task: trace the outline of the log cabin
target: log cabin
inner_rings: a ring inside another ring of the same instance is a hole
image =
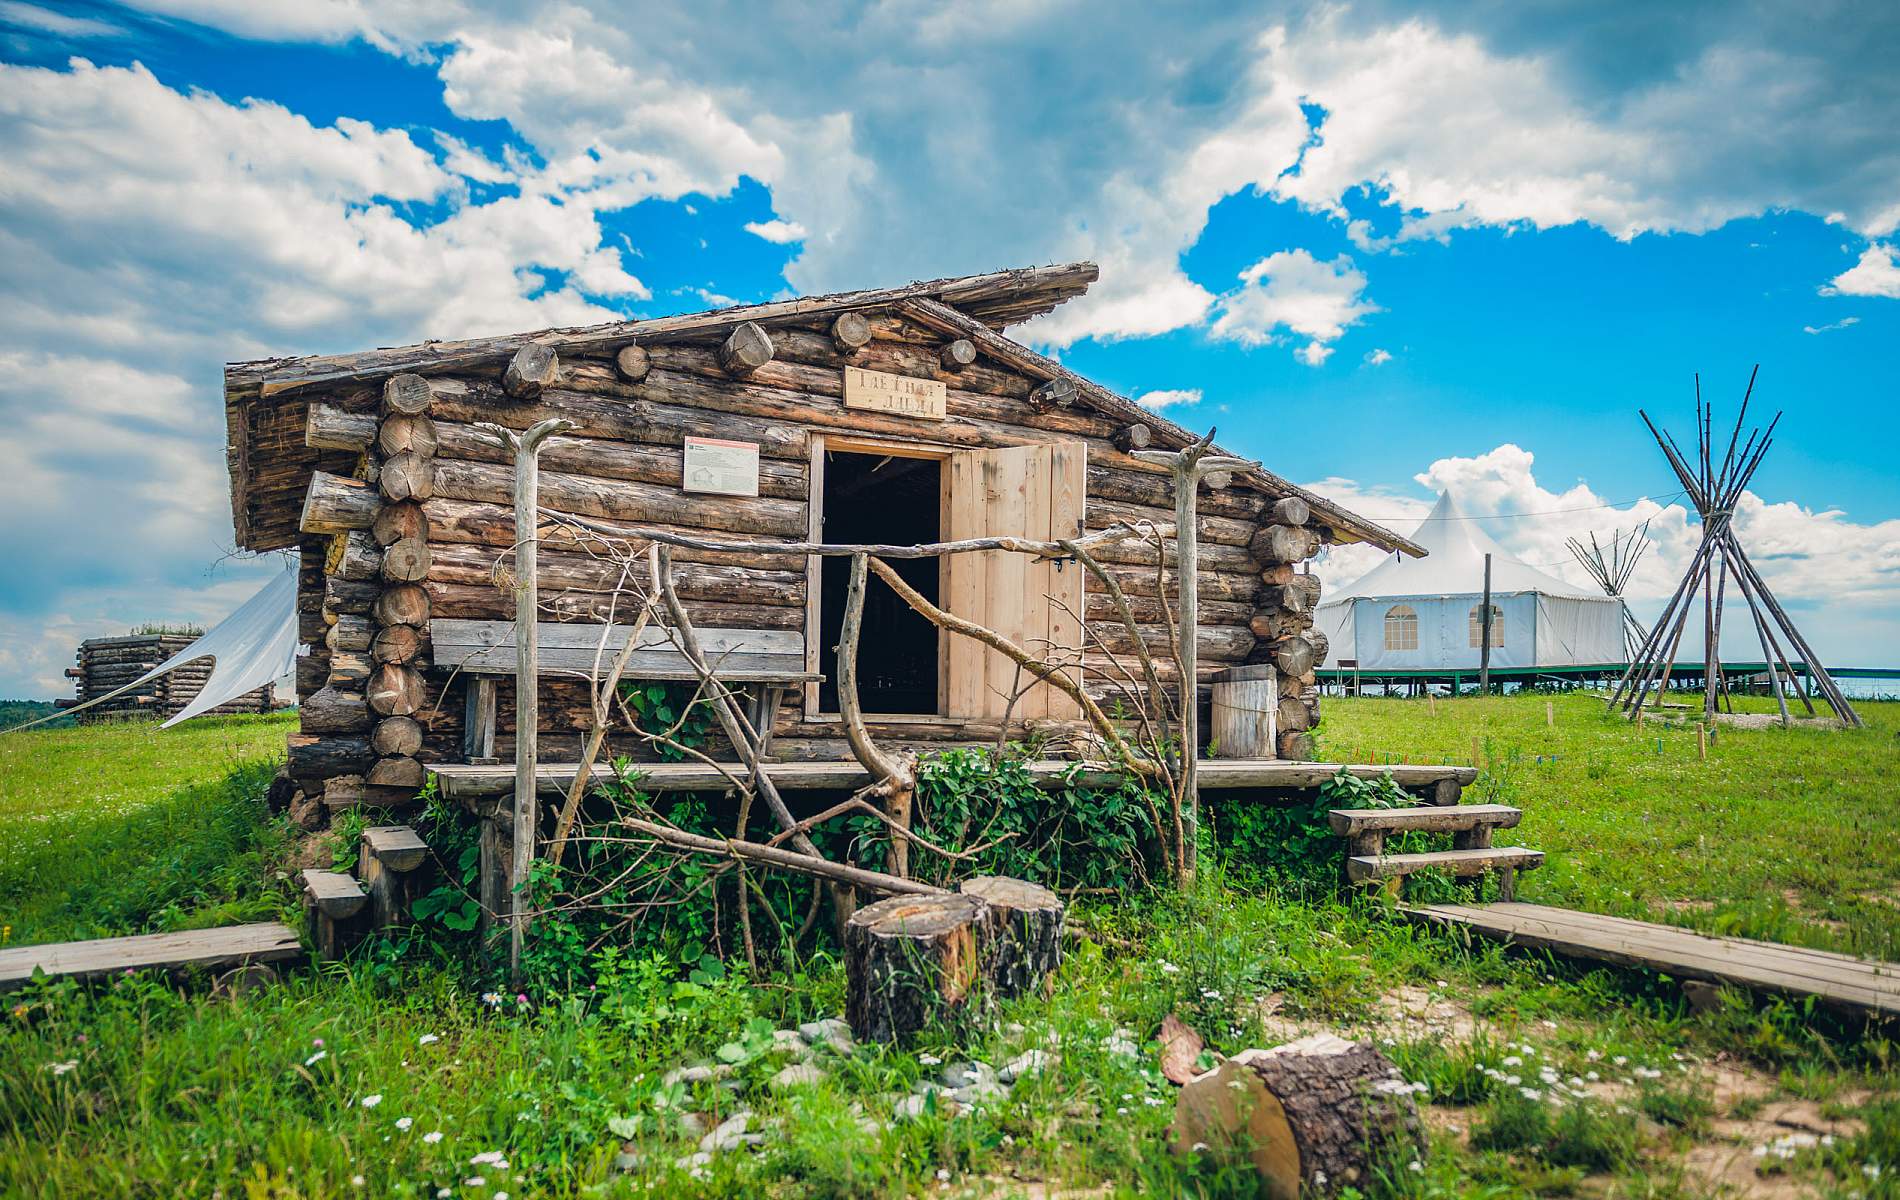
[[[1134,520],[1173,522],[1172,476],[1137,453],[1192,445],[1196,436],[1011,338],[1006,331],[1083,293],[1097,277],[1092,263],[1007,271],[665,317],[338,355],[240,362],[226,368],[229,472],[237,545],[251,551],[294,550],[300,557],[300,729],[289,737],[289,772],[333,808],[410,799],[433,764],[510,759],[512,677],[480,673],[482,631],[513,619],[515,602],[496,569],[515,542],[512,453],[479,425],[521,430],[552,416],[574,425],[541,453],[539,503],[549,511],[751,541],[913,544],[1002,533],[1051,540]],[[1407,540],[1259,467],[1210,481],[1199,499],[1199,694],[1231,668],[1273,663],[1275,735],[1264,754],[1309,760],[1318,701],[1314,670],[1326,652],[1311,624],[1320,589],[1304,565],[1324,544],[1356,541],[1417,555]],[[697,625],[729,633],[795,666],[767,690],[773,755],[782,760],[845,761],[834,675],[846,559],[682,549],[675,554],[677,588]],[[864,609],[859,692],[879,741],[921,748],[995,742],[1005,716],[1027,731],[1074,725],[1074,703],[1046,684],[1006,705],[1008,663],[987,648],[943,634],[882,588]],[[906,579],[930,600],[1019,641],[1079,651],[1084,670],[1111,671],[1131,640],[1107,595],[1076,564],[994,553],[902,563]],[[614,580],[603,562],[551,529],[541,536],[538,578],[547,620],[600,624]],[[1128,594],[1145,643],[1164,649],[1175,588],[1150,546],[1124,542],[1098,553]],[[539,686],[541,760],[571,762],[592,719],[586,681],[550,675]]]

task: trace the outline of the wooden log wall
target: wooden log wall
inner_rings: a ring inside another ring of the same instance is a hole
[[[511,620],[512,456],[479,422],[520,430],[551,416],[576,426],[544,444],[541,503],[561,512],[753,541],[802,541],[808,529],[813,435],[831,434],[952,449],[1031,445],[1062,437],[1088,444],[1086,525],[1099,530],[1117,521],[1173,521],[1170,476],[1130,455],[1152,441],[1147,432],[1078,405],[1035,400],[1038,383],[891,313],[870,311],[860,319],[776,322],[740,339],[706,338],[601,349],[596,356],[544,356],[506,373],[396,376],[379,390],[356,384],[309,397],[306,443],[357,459],[356,479],[318,473],[305,503],[304,634],[314,652],[299,678],[306,713],[292,768],[344,775],[336,802],[400,798],[421,779],[420,762],[461,757],[462,686],[429,669],[427,630],[431,616]],[[1316,579],[1297,570],[1323,539],[1304,503],[1228,486],[1201,497],[1202,703],[1212,674],[1229,665],[1273,659],[1303,712],[1281,747],[1292,757],[1308,757],[1314,705]],[[802,630],[808,590],[803,556],[676,550],[677,588],[697,620],[709,625]],[[617,571],[566,532],[549,527],[540,546],[542,603],[563,620],[604,618]],[[1154,547],[1126,542],[1098,554],[1127,594],[1165,684],[1175,680],[1166,645],[1176,589],[1171,541],[1157,565]],[[691,495],[679,490],[686,437],[750,440],[761,448],[758,497]],[[842,367],[849,365],[945,382],[949,419],[940,421],[842,407]],[[543,689],[544,760],[574,753],[589,718],[584,683],[548,679]],[[789,758],[847,756],[835,723],[806,721],[795,690],[776,720],[775,750]],[[1112,673],[1132,642],[1094,578],[1086,583],[1087,664]],[[895,722],[878,732],[905,746],[994,740],[994,722]],[[512,755],[510,681],[503,680],[496,754]]]
[[[188,647],[196,638],[186,634],[151,634],[86,640],[75,650],[75,665],[64,674],[75,681],[75,697],[60,702],[62,707],[74,707],[122,688]],[[185,664],[152,681],[76,715],[81,723],[131,718],[167,719],[197,697],[211,674],[213,661],[207,658]],[[268,713],[275,707],[274,688],[267,685],[209,710],[212,715]]]

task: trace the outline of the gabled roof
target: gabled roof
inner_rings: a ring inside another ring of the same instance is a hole
[[[1065,301],[1083,294],[1099,275],[1094,263],[1082,262],[917,282],[901,287],[855,291],[715,309],[697,313],[454,341],[437,341],[349,354],[256,360],[229,364],[225,372],[227,401],[246,393],[267,396],[314,385],[371,380],[404,372],[450,371],[506,361],[525,344],[540,343],[571,352],[608,349],[634,341],[703,334],[747,322],[822,315],[925,297],[949,304],[997,330],[1049,312]]]
[[[1094,263],[1081,262],[919,282],[900,286],[729,307],[697,313],[447,342],[438,341],[348,354],[267,359],[228,364],[225,374],[229,462],[235,533],[240,548],[271,549],[294,544],[303,490],[321,455],[303,444],[305,406],[301,393],[317,388],[369,384],[401,372],[443,373],[499,367],[524,345],[537,342],[567,353],[603,353],[634,342],[653,343],[709,337],[751,320],[767,324],[827,316],[853,309],[891,308],[926,326],[974,340],[982,352],[1034,378],[1069,380],[1083,403],[1108,416],[1148,426],[1159,449],[1192,445],[1197,435],[1006,337],[998,331],[1046,312],[1086,291],[1099,275]],[[1320,522],[1344,540],[1364,541],[1413,555],[1425,553],[1418,545],[1262,468],[1245,473],[1245,480],[1273,497],[1298,496],[1306,500]],[[287,512],[293,527],[280,528]]]
[[[1327,606],[1352,599],[1480,594],[1483,588],[1485,555],[1491,555],[1491,586],[1494,595],[1534,592],[1545,595],[1599,600],[1604,598],[1598,591],[1582,588],[1543,572],[1515,557],[1460,510],[1450,492],[1445,490],[1411,539],[1423,548],[1428,556],[1420,560],[1389,559],[1341,590],[1326,597]]]

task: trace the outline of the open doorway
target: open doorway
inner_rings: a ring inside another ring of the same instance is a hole
[[[820,533],[826,543],[920,544],[941,541],[942,501],[942,460],[827,449],[824,457]],[[858,659],[860,703],[865,712],[879,714],[937,714],[939,690],[939,641],[937,628],[873,577],[867,589]],[[820,711],[838,713],[837,646],[843,622],[849,575],[848,558],[828,557],[820,560],[819,669],[825,677],[819,689]],[[887,560],[898,574],[933,604],[938,602],[940,566],[935,558]]]

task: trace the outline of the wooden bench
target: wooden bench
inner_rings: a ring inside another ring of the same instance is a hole
[[[786,690],[823,677],[806,670],[805,640],[800,631],[701,628],[696,630],[700,648],[718,681],[732,685],[750,685],[746,717],[761,734],[761,752],[769,754],[771,727]],[[496,681],[517,671],[514,622],[442,618],[431,621],[432,656],[435,666],[459,670],[470,677],[466,695],[465,754],[469,763],[495,763]],[[633,626],[574,622],[538,623],[538,675],[604,676],[633,630]],[[623,680],[696,681],[699,677],[671,639],[671,630],[649,625],[623,671]]]

